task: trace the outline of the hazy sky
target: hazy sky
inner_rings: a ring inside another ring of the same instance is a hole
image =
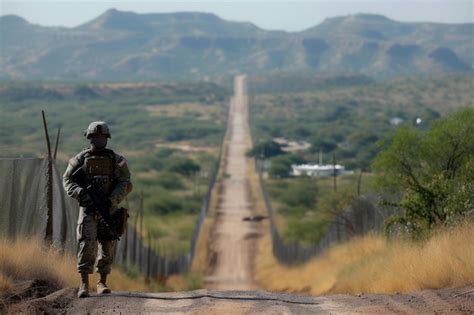
[[[166,1],[142,0],[138,1],[92,0],[58,0],[54,1],[32,0],[0,0],[0,15],[13,14],[20,15],[32,23],[46,25],[76,26],[94,18],[110,8],[127,11],[133,11],[138,13],[155,12],[195,11],[212,12],[225,19],[237,21],[248,21],[266,29],[282,29],[291,31],[300,30],[313,26],[323,21],[327,17],[339,16],[357,13],[372,13],[381,14],[400,21],[427,21],[449,23],[473,22],[473,0],[359,0],[331,1],[327,0],[299,1],[264,0],[244,1],[217,0],[197,1]]]

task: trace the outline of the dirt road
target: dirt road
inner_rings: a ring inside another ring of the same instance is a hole
[[[409,294],[374,294],[342,295],[315,297],[272,293],[261,291],[224,291],[200,290],[189,292],[160,293],[115,292],[107,296],[93,295],[89,298],[83,299],[76,298],[76,289],[69,288],[60,290],[41,298],[31,299],[12,305],[8,311],[13,314],[151,314],[291,314],[445,314],[474,314],[474,285],[458,289],[426,290]],[[28,288],[28,294],[35,292]],[[0,314],[2,309],[0,304]]]
[[[267,292],[258,289],[252,278],[252,261],[255,238],[261,232],[257,223],[241,220],[245,217],[252,215],[252,205],[248,194],[247,171],[251,161],[244,156],[250,144],[249,129],[247,123],[247,98],[245,94],[245,77],[237,77],[235,81],[235,95],[232,101],[225,152],[225,177],[216,215],[217,219],[212,234],[211,248],[215,256],[214,268],[207,279],[207,289],[188,292],[160,293],[116,292],[106,296],[98,296],[94,294],[89,298],[83,299],[76,298],[77,288],[68,288],[53,292],[45,283],[37,282],[36,286],[26,283],[18,284],[18,289],[5,298],[3,304],[0,299],[0,315],[4,304],[9,304],[9,312],[28,314],[56,314],[60,313],[77,314],[147,314],[151,313],[174,314],[474,314],[474,285],[455,289],[425,290],[408,294],[374,294],[340,295],[315,297]]]
[[[219,199],[220,201],[217,207],[216,219],[211,236],[212,241],[210,249],[214,258],[214,265],[211,273],[206,279],[208,288],[223,290],[248,290],[257,289],[252,279],[252,252],[255,244],[252,236],[257,233],[258,226],[242,219],[252,215],[250,199],[248,195],[248,185],[247,170],[251,161],[245,154],[251,147],[250,135],[247,116],[248,112],[247,108],[248,104],[244,76],[237,76],[234,82],[234,95],[231,100],[228,128],[224,150],[224,167],[225,175],[222,181],[222,194]]]

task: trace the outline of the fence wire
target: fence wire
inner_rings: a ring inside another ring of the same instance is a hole
[[[115,260],[120,263],[126,266],[136,266],[146,277],[165,277],[172,274],[182,273],[188,271],[191,265],[195,253],[196,247],[204,220],[207,214],[211,192],[217,177],[219,161],[214,164],[211,178],[208,187],[207,192],[202,204],[199,215],[197,219],[190,245],[190,250],[185,254],[174,257],[169,257],[163,256],[151,249],[150,244],[146,244],[141,238],[139,234],[131,224],[127,225],[127,231],[117,245],[116,249]]]
[[[0,158],[0,236],[12,239],[22,236],[34,236],[45,237],[48,217],[48,199],[47,194],[49,181],[48,170],[48,159],[36,158],[26,159],[22,158],[14,159]],[[116,246],[115,261],[126,266],[136,266],[146,277],[164,277],[173,274],[186,272],[190,268],[195,252],[202,225],[207,214],[212,189],[216,180],[220,158],[220,154],[218,159],[214,164],[209,184],[196,223],[190,246],[190,250],[186,253],[177,257],[165,257],[154,251],[140,235],[130,223],[127,227],[126,232]],[[57,166],[53,163],[52,186],[53,197],[52,222],[53,230],[52,239],[53,245],[73,254],[77,253],[77,241],[76,230],[79,208],[77,201],[67,196],[62,186],[62,176],[59,172]]]
[[[44,235],[46,230],[47,216],[47,187],[48,183],[47,172],[47,160],[35,158],[29,159],[0,159],[0,236],[13,238],[19,235]]]
[[[351,205],[342,211],[330,222],[327,230],[321,240],[314,244],[307,246],[302,245],[296,242],[288,244],[282,238],[275,224],[274,215],[270,197],[265,187],[259,162],[256,159],[256,168],[258,172],[260,188],[264,197],[264,201],[270,222],[273,255],[277,258],[279,262],[287,264],[292,264],[304,262],[321,253],[326,249],[333,245],[350,239],[355,236],[368,233],[369,231],[380,230],[383,225],[386,218],[393,213],[393,210],[387,207],[376,206],[380,197],[374,194],[362,196],[354,200]]]

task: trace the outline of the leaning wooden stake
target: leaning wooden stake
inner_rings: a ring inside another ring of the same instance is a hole
[[[44,111],[42,109],[42,116],[47,146],[48,152],[48,166],[47,177],[48,175],[47,183],[48,181],[47,190],[47,205],[48,209],[47,218],[47,224],[46,228],[45,239],[48,244],[52,244],[53,228],[53,186],[52,188],[53,183],[53,179],[52,168],[53,164],[51,152],[51,146],[49,137],[48,128],[46,120]]]
[[[58,128],[56,138],[55,147],[54,152],[53,159],[56,160],[57,152],[60,138],[61,128]]]

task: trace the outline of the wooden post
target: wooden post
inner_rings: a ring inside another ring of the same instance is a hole
[[[139,243],[141,239],[142,240],[142,244],[145,244],[144,240],[143,225],[143,197],[143,192],[142,190],[140,195],[139,212],[139,230],[140,232],[136,231],[137,235],[137,243]],[[143,254],[141,248],[138,253],[139,254],[138,259],[139,264],[142,265],[144,261],[145,257],[143,257],[144,253]]]
[[[143,191],[141,191],[140,200],[140,233],[143,234],[143,221],[144,203],[144,195]],[[143,238],[143,235],[142,236]]]
[[[61,128],[58,128],[57,133],[56,139],[54,152],[53,159],[56,160],[57,152],[60,138]]]
[[[46,120],[44,111],[42,109],[42,116],[47,146],[48,152],[48,167],[47,174],[48,178],[47,183],[48,181],[47,190],[47,205],[48,209],[47,218],[47,222],[45,238],[46,242],[50,244],[52,243],[53,229],[53,191],[52,187],[53,183],[52,164],[51,146],[49,137],[48,128]]]
[[[139,234],[139,222],[140,210],[140,206],[139,206],[136,213],[134,221],[134,229],[133,240],[132,247],[133,245],[132,252],[133,262],[131,263],[137,263],[136,259],[137,260],[140,261],[140,251],[137,245],[138,244]]]
[[[137,233],[138,231],[138,222],[140,213],[140,209],[139,206],[136,212],[133,225],[134,225],[134,228]],[[128,203],[128,198],[127,201]]]
[[[148,258],[147,267],[148,267],[147,271],[147,275],[148,279],[151,279],[151,261],[152,245],[151,236],[149,233],[148,238],[148,247],[149,245],[148,252]]]
[[[52,156],[51,155],[51,148],[49,136],[47,124],[45,116],[45,113],[42,109],[42,116],[44,129],[46,138],[48,153],[48,157]]]

